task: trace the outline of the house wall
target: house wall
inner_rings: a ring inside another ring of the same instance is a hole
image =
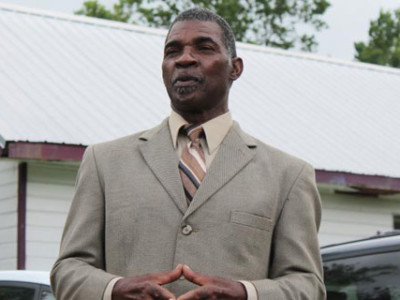
[[[389,196],[369,197],[365,196],[337,193],[334,187],[323,187],[319,186],[323,205],[323,211],[319,237],[321,245],[336,243],[373,236],[380,232],[384,232],[393,230],[393,214],[400,214],[400,194]]]
[[[26,269],[33,270],[49,270],[53,264],[58,255],[62,231],[73,194],[76,174],[79,166],[57,163],[28,163],[28,170],[27,199],[27,221],[26,242]]]
[[[15,269],[17,268],[17,199],[18,177],[18,162],[6,160],[0,160],[0,270]]]

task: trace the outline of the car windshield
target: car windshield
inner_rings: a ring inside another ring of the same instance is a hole
[[[376,254],[329,261],[324,263],[325,282],[328,295],[327,300],[340,300],[344,299],[353,300],[400,300],[400,252],[391,252],[387,253]]]

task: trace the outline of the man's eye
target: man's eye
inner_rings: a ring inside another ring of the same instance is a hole
[[[172,49],[167,49],[165,52],[165,56],[171,55],[176,53],[179,51],[177,49],[171,48]]]
[[[199,46],[199,49],[201,50],[210,51],[214,49],[210,46]]]

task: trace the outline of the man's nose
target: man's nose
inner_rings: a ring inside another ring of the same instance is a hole
[[[178,67],[185,67],[192,66],[197,64],[197,59],[192,50],[193,49],[185,48],[184,48],[181,53],[177,58],[175,62]]]

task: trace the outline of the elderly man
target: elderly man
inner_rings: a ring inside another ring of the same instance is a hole
[[[228,107],[230,86],[243,72],[243,60],[237,56],[232,30],[221,17],[205,9],[191,9],[180,14],[170,27],[165,43],[162,67],[163,79],[171,102],[172,112],[168,119],[155,128],[107,143],[91,146],[86,150],[78,176],[76,192],[66,224],[62,241],[60,256],[52,270],[52,286],[58,300],[86,299],[226,299],[325,299],[325,294],[317,236],[321,210],[313,169],[306,163],[267,145],[244,133],[232,119]]]

